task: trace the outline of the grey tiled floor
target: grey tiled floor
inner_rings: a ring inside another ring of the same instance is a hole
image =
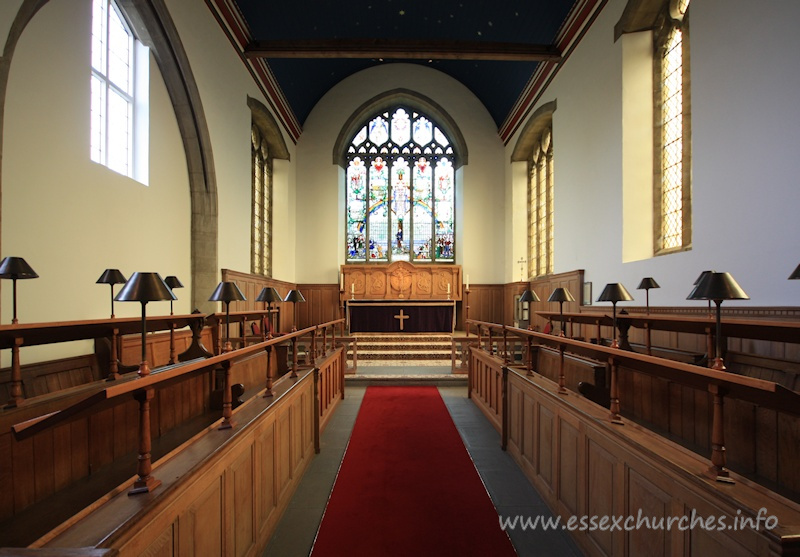
[[[346,395],[321,437],[321,452],[314,457],[309,467],[267,547],[265,554],[271,557],[297,557],[309,554],[342,458],[348,442],[366,387],[354,386],[346,388]],[[549,509],[509,455],[501,450],[499,435],[474,404],[466,397],[466,387],[439,387],[440,392],[500,516],[551,517]],[[580,556],[581,552],[567,534],[559,530],[524,530],[519,528],[507,531],[519,556]]]

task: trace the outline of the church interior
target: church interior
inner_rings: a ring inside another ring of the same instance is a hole
[[[254,0],[6,0],[0,4],[0,487],[0,555],[535,555],[800,555],[800,250],[798,246],[800,111],[797,101],[800,3],[782,0],[757,5],[743,0],[626,0],[261,2]],[[504,512],[545,516],[571,526],[558,535],[503,527]],[[305,514],[305,500],[314,500],[314,521]]]

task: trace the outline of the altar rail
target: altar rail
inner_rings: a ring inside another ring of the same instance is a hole
[[[216,421],[226,428],[235,427],[234,410],[237,404],[232,394],[234,381],[261,370],[257,395],[269,398],[309,368],[318,370],[319,413],[308,411],[317,432],[325,425],[343,392],[344,353],[342,348],[315,339],[328,336],[324,332],[342,325],[339,320],[294,332],[243,348],[205,359],[197,359],[157,369],[145,377],[124,377],[116,381],[101,381],[83,386],[79,393],[60,393],[32,399],[0,415],[0,443],[8,457],[0,462],[0,490],[12,495],[3,499],[0,529],[0,545],[18,545],[20,538],[43,527],[39,507],[48,509],[47,515],[63,507],[69,515],[90,503],[84,489],[69,495],[78,482],[88,482],[96,496],[125,480],[135,469],[141,481],[153,477],[148,471],[152,442],[154,455],[167,455],[179,444]],[[295,360],[281,381],[274,382],[271,363],[276,347],[283,343],[295,344],[305,338],[313,347],[310,365],[302,366]],[[215,373],[222,377],[221,414],[211,406],[210,397]],[[151,427],[141,426],[145,415]]]
[[[539,333],[495,325],[495,336],[512,333],[559,350],[566,349],[609,362],[614,386],[616,370],[620,365],[691,388],[703,385],[715,396],[714,427],[712,433],[715,442],[710,461],[645,428],[620,417],[619,405],[627,402],[612,399],[611,412],[565,389],[563,374],[556,383],[524,368],[504,365],[502,357],[477,347],[471,349],[469,391],[471,398],[501,433],[501,447],[507,449],[564,524],[572,517],[632,517],[635,522],[639,510],[652,520],[681,516],[726,517],[729,529],[711,530],[698,527],[688,528],[588,529],[572,532],[583,551],[590,555],[706,555],[723,553],[734,555],[797,555],[800,549],[800,505],[733,472],[724,475],[725,434],[730,438],[735,432],[724,429],[723,396],[758,404],[760,408],[782,413],[785,419],[797,421],[799,395],[770,382],[736,376],[699,367]],[[762,515],[760,528],[732,528],[735,519],[754,520]],[[778,526],[770,530],[764,529],[763,512],[776,517]],[[716,481],[705,476],[706,469],[734,483]]]

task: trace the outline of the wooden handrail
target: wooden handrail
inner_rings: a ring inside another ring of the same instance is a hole
[[[27,323],[11,325],[0,325],[0,349],[11,348],[14,344],[15,339],[23,339],[22,346],[30,346],[92,339],[111,336],[115,333],[121,335],[141,333],[141,317],[123,318],[35,323]],[[169,330],[171,325],[178,329],[188,326],[192,323],[206,318],[206,314],[189,314],[185,315],[146,316],[147,328],[149,332]]]
[[[639,372],[690,387],[709,391],[713,398],[714,408],[712,420],[712,466],[706,474],[720,481],[727,481],[729,476],[725,466],[724,413],[723,414],[724,397],[731,396],[739,400],[753,403],[765,408],[798,416],[800,412],[800,394],[774,382],[748,377],[689,364],[605,346],[503,325],[494,324],[489,330],[502,328],[504,334],[511,332],[522,337],[529,337],[539,344],[555,348],[562,354],[566,351],[607,362],[611,372],[609,397],[610,401],[610,422],[623,425],[619,407],[626,401],[620,401],[617,376],[619,367],[623,366]],[[566,394],[562,356],[559,374],[559,394]]]
[[[721,317],[722,335],[729,337],[795,343],[800,343],[800,322],[768,319],[738,319]],[[636,328],[677,332],[685,332],[697,334],[706,334],[709,328],[713,331],[716,325],[715,317],[709,317],[631,313],[623,314],[617,312],[617,322],[624,321]],[[563,313],[564,321],[588,324],[595,324],[600,320],[603,325],[612,325],[612,318],[610,314],[592,311],[576,313]],[[559,312],[537,311],[537,315],[550,320],[558,320],[560,316]]]

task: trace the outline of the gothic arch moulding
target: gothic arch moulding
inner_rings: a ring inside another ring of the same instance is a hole
[[[520,134],[511,156],[511,162],[523,162],[529,160],[532,155],[534,146],[541,135],[542,130],[552,125],[552,116],[557,107],[555,100],[539,107],[527,121]]]
[[[290,156],[286,143],[277,122],[272,114],[263,103],[253,98],[248,96],[247,101],[248,106],[251,110],[253,120],[264,135],[268,145],[270,157],[274,159],[289,160]]]
[[[468,163],[468,150],[463,136],[454,119],[437,103],[428,97],[407,89],[395,89],[378,95],[367,101],[354,111],[345,123],[337,138],[333,150],[333,163],[344,168],[347,166],[347,148],[351,139],[365,120],[374,114],[397,105],[403,105],[427,114],[431,118],[437,123],[453,143],[454,156],[457,168]]]

